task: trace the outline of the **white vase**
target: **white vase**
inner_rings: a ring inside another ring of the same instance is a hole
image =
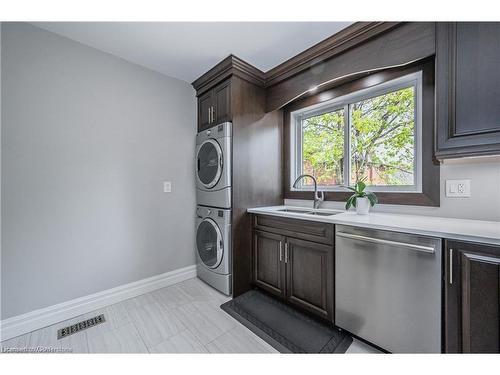
[[[356,200],[356,210],[358,215],[367,215],[369,211],[370,205],[369,199],[365,197],[359,198],[359,196]]]

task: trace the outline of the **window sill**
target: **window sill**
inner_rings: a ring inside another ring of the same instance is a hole
[[[427,206],[434,207],[439,207],[439,198],[435,199],[424,193],[400,192],[402,193],[375,192],[380,204],[405,205]],[[289,199],[314,200],[314,192],[310,191],[285,191],[284,198]],[[353,193],[347,192],[324,191],[325,201],[340,201],[345,202]]]

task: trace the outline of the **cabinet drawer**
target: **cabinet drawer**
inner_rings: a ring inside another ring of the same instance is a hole
[[[315,242],[334,245],[334,225],[330,224],[305,220],[286,218],[263,215],[254,215],[254,228],[258,230],[265,231],[282,235]]]

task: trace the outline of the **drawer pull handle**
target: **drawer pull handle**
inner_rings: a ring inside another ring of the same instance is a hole
[[[453,250],[451,247],[449,250],[449,284],[452,285],[453,283]]]

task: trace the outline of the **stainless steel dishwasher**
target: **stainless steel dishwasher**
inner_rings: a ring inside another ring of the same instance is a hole
[[[336,325],[392,353],[441,353],[441,239],[423,236],[337,225],[336,230],[335,281],[335,319]]]

